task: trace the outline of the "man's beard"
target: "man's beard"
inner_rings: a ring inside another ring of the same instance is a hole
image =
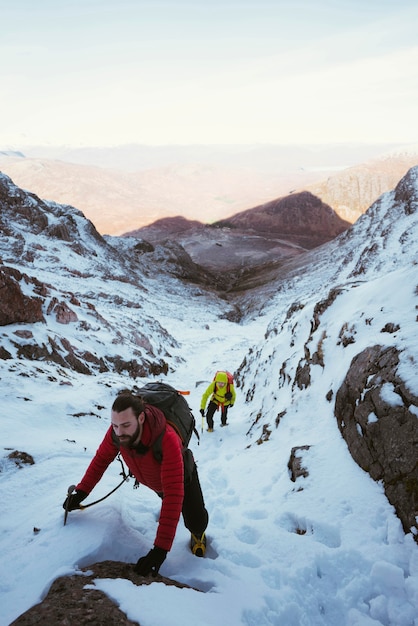
[[[137,428],[133,435],[129,436],[127,436],[117,437],[117,438],[119,442],[120,446],[127,448],[131,448],[136,441],[140,433],[141,427],[139,423],[138,422]]]

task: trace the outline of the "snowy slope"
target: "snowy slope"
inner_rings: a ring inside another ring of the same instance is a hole
[[[157,359],[162,354],[171,367],[165,380],[176,387],[190,389],[189,401],[197,416],[201,396],[216,369],[226,368],[237,373],[238,397],[227,428],[202,433],[200,445],[192,444],[210,517],[208,557],[198,560],[188,550],[188,534],[180,522],[172,550],[160,572],[205,592],[164,587],[156,583],[139,589],[124,580],[97,580],[95,584],[117,602],[129,618],[150,626],[222,624],[254,626],[418,626],[418,548],[411,533],[406,535],[381,486],[355,465],[339,432],[327,393],[338,389],[354,355],[367,346],[383,342],[403,350],[400,371],[405,382],[418,395],[416,365],[418,357],[417,320],[417,205],[410,202],[406,211],[402,187],[382,198],[347,234],[309,254],[307,267],[295,266],[287,279],[241,296],[240,305],[249,309],[245,322],[234,325],[223,316],[229,304],[191,285],[181,284],[150,265],[136,280],[119,280],[132,251],[126,247],[123,262],[112,257],[109,249],[96,249],[97,258],[77,258],[66,243],[42,241],[43,248],[30,264],[9,253],[9,262],[53,286],[51,292],[77,294],[90,329],[78,323],[61,327],[48,317],[45,324],[30,326],[37,342],[55,333],[107,359],[111,348],[127,357],[135,344],[125,338],[136,329],[148,338]],[[100,560],[112,559],[133,562],[153,545],[160,500],[144,488],[134,491],[130,482],[102,503],[87,510],[72,512],[64,528],[62,505],[68,485],[79,481],[109,423],[109,409],[116,390],[127,385],[127,376],[109,371],[86,376],[56,365],[19,359],[14,350],[16,325],[1,328],[2,344],[13,352],[13,358],[0,362],[0,386],[5,409],[0,422],[2,449],[0,480],[2,511],[0,519],[0,625],[5,626],[42,599],[54,578]],[[311,385],[301,390],[294,382],[298,366],[306,357],[306,350],[322,350],[324,365],[311,366]],[[287,465],[292,447],[309,445],[302,458],[309,475],[291,482]],[[119,464],[114,463],[92,495],[102,496],[119,482]],[[321,312],[316,330],[312,325],[315,307],[337,285],[340,294]],[[18,468],[7,454],[16,449],[32,455],[36,463]],[[392,335],[380,331],[387,322],[396,322],[401,329]],[[408,183],[418,197],[417,170],[412,170]],[[92,301],[98,313],[93,323],[83,302]],[[343,347],[340,332],[351,333],[355,341]],[[3,239],[1,255],[6,265],[7,245]],[[81,264],[81,276],[67,270]],[[50,266],[54,251],[59,267]]]

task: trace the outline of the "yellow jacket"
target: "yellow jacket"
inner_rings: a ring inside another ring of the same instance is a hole
[[[216,379],[208,386],[202,396],[200,408],[204,410],[206,406],[209,396],[211,401],[218,405],[232,406],[235,402],[236,396],[235,388],[233,383],[229,383],[229,391],[232,395],[231,399],[225,399],[225,396],[228,391],[228,378],[225,372],[218,372],[216,375]],[[227,383],[223,387],[219,387],[216,383],[221,382]]]

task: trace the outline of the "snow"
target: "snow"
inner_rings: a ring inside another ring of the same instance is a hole
[[[131,324],[162,349],[161,327],[174,340],[168,349],[173,368],[164,380],[178,388],[191,390],[188,398],[201,432],[201,443],[191,440],[209,516],[207,557],[198,559],[188,550],[189,535],[180,520],[174,544],[160,573],[189,585],[194,589],[169,588],[158,582],[137,588],[128,580],[95,579],[94,586],[112,598],[129,617],[143,626],[198,625],[261,626],[418,626],[418,548],[411,533],[405,533],[381,486],[355,464],[340,433],[327,392],[337,393],[353,357],[369,345],[394,345],[401,350],[398,373],[417,397],[418,340],[416,329],[416,247],[412,235],[409,252],[393,242],[359,281],[348,277],[356,259],[343,271],[338,268],[338,245],[309,275],[290,280],[263,304],[262,315],[253,312],[239,325],[220,317],[220,304],[205,297],[192,297],[193,289],[162,286],[141,294],[141,308],[125,310],[93,295],[114,288],[122,299],[134,300],[133,287],[125,283],[106,284],[94,275],[85,282],[67,276],[57,268],[36,267],[37,278],[92,300],[100,316],[120,321],[122,332]],[[17,359],[0,362],[0,388],[4,406],[1,421],[0,498],[2,511],[0,519],[0,626],[6,626],[46,595],[53,580],[104,559],[134,563],[152,547],[160,505],[160,498],[142,486],[135,491],[131,480],[103,502],[82,511],[71,512],[64,527],[62,503],[69,485],[79,481],[109,425],[110,409],[116,390],[132,382],[117,374],[82,375],[51,364]],[[225,429],[216,415],[214,434],[201,429],[199,406],[201,396],[217,368],[238,372],[242,383]],[[306,346],[323,354],[323,365],[311,366],[311,386],[301,390],[291,383]],[[102,497],[120,482],[120,465],[116,460],[86,502]],[[314,307],[337,283],[343,291],[322,314],[317,331],[310,333]],[[287,465],[294,446],[310,446],[301,453],[308,475],[292,482]],[[107,328],[92,325],[89,338],[97,355],[108,353]],[[14,449],[32,454],[36,464],[18,466],[6,456]],[[2,346],[11,351],[20,324],[1,331]],[[74,346],[81,342],[74,323],[60,329],[58,323],[53,332],[63,333]],[[400,398],[389,384],[383,388],[386,401],[396,407]],[[38,344],[46,340],[46,325],[31,325]],[[351,245],[360,248],[360,234],[367,224],[366,217]],[[388,322],[400,325],[394,333],[381,332]],[[287,316],[292,302],[304,303]],[[69,258],[59,257],[62,267],[70,263]],[[117,346],[125,358],[126,345]],[[263,427],[271,432],[263,439]]]
[[[403,406],[403,402],[401,397],[395,390],[393,383],[385,383],[381,389],[381,395],[382,399],[391,406],[395,407],[396,406]]]

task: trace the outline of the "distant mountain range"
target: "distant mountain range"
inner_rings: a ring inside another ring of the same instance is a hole
[[[212,270],[221,270],[226,267],[236,269],[273,262],[296,256],[331,240],[350,227],[350,223],[343,220],[327,205],[311,193],[307,191],[293,194],[285,197],[236,214],[227,220],[222,220],[209,225],[179,217],[161,219],[148,226],[126,233],[125,236],[136,237],[155,244],[173,241],[180,243],[195,262]]]
[[[383,193],[393,188],[411,166],[418,164],[418,149],[412,146],[407,149],[394,151],[392,146],[326,146],[322,148],[286,146],[177,146],[168,147],[122,146],[108,149],[86,148],[77,150],[42,147],[0,151],[0,170],[12,178],[15,183],[42,198],[78,208],[92,221],[101,234],[119,235],[148,225],[162,218],[179,216],[207,223],[228,219],[246,210],[277,201],[296,192],[309,191],[333,209],[342,220],[352,223]]]

